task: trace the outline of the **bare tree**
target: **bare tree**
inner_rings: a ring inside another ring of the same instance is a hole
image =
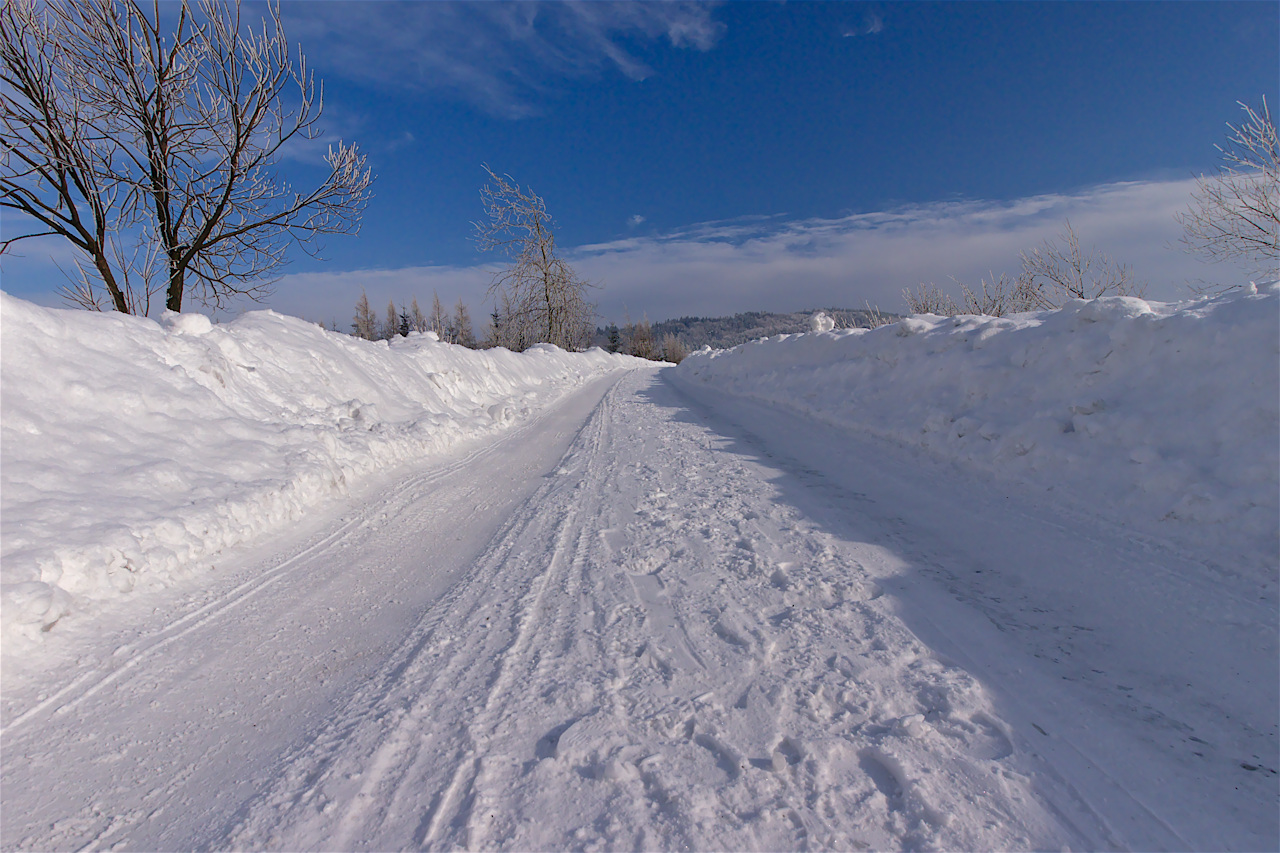
[[[419,306],[415,295],[412,301],[410,312],[410,328],[420,333],[428,330],[428,323]]]
[[[594,309],[586,300],[586,292],[592,285],[580,278],[567,262],[556,256],[553,223],[543,200],[530,189],[519,187],[509,175],[497,175],[486,164],[484,168],[491,180],[480,192],[489,221],[475,223],[478,244],[482,251],[501,250],[512,259],[512,265],[496,274],[488,292],[490,296],[503,298],[503,324],[519,327],[503,335],[503,345],[510,346],[518,340],[549,342],[567,350],[583,350],[589,340]]]
[[[1264,96],[1260,112],[1240,102],[1248,119],[1238,127],[1228,124],[1231,133],[1225,146],[1216,146],[1223,158],[1216,175],[1199,177],[1189,210],[1177,218],[1184,228],[1183,245],[1211,261],[1242,261],[1257,273],[1276,275],[1280,270],[1280,140]]]
[[[38,225],[0,244],[0,251],[27,237],[54,234],[68,238],[90,260],[67,295],[85,307],[100,307],[94,288],[104,286],[116,311],[146,312],[151,295],[163,291],[167,309],[179,311],[187,292],[216,307],[237,296],[261,297],[292,243],[310,251],[319,235],[357,232],[373,178],[361,153],[341,142],[327,151],[328,174],[316,189],[298,192],[276,175],[275,168],[286,146],[316,137],[324,100],[300,52],[294,60],[282,28],[278,5],[270,5],[259,29],[242,22],[238,0],[182,0],[172,30],[162,26],[159,0],[146,9],[140,0],[11,0],[0,13],[0,51],[6,95],[1,100],[0,205],[21,211]]]
[[[1060,237],[1065,245],[1060,245],[1055,239],[1046,240],[1041,247],[1021,253],[1022,272],[1015,286],[1014,297],[1021,307],[1013,310],[1049,309],[1060,307],[1068,298],[1092,299],[1107,295],[1128,296],[1142,296],[1146,285],[1136,281],[1128,267],[1117,263],[1104,253],[1094,250],[1085,256],[1069,220]]]
[[[661,348],[663,361],[678,364],[688,355],[688,348],[674,333],[667,333],[663,338]]]
[[[437,292],[433,292],[433,306],[428,321],[428,330],[436,333],[439,340],[445,342],[449,342],[448,321]]]
[[[964,313],[1000,317],[1013,313],[1037,310],[1044,307],[1042,296],[1034,287],[1034,279],[1025,273],[1012,280],[1004,273],[997,275],[990,271],[988,278],[981,279],[979,291],[975,291],[964,284],[960,284],[964,300]],[[1062,304],[1059,299],[1055,307]]]
[[[370,306],[366,293],[362,289],[362,294],[356,305],[352,327],[354,336],[362,339],[371,341],[377,339],[377,319]]]
[[[638,357],[653,360],[658,360],[659,356],[658,348],[653,336],[652,327],[646,316],[642,321],[633,325],[628,324],[627,332],[628,348],[628,354]]]
[[[907,288],[903,289],[903,298],[912,314],[933,314],[943,316],[952,316],[961,313],[953,299],[932,283],[920,283],[914,292]]]
[[[380,327],[380,338],[386,340],[391,340],[395,338],[399,335],[399,316],[393,300],[389,300],[383,321]]]
[[[470,348],[475,348],[477,342],[472,321],[467,307],[460,297],[455,306],[453,314],[449,324],[450,342]]]
[[[904,289],[903,296],[911,313],[950,316],[965,313],[1000,317],[1010,313],[1060,308],[1069,298],[1092,299],[1107,295],[1142,296],[1146,285],[1136,281],[1128,267],[1114,262],[1104,253],[1094,250],[1087,255],[1081,250],[1078,238],[1068,220],[1059,240],[1047,239],[1040,247],[1021,253],[1022,271],[1015,280],[1002,273],[982,280],[978,292],[957,281],[963,295],[963,308],[933,283],[918,285],[915,291]]]

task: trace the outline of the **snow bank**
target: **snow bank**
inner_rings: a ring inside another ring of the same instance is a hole
[[[269,311],[255,311],[222,326],[201,315],[169,313],[159,321],[114,314],[45,309],[0,292],[0,476],[0,599],[5,643],[38,637],[67,613],[191,571],[201,559],[298,518],[310,507],[344,491],[360,477],[510,426],[589,378],[631,365],[634,360],[597,350],[575,355],[544,344],[519,355],[503,350],[477,352],[439,342],[432,333],[371,344]]]
[[[1058,311],[1005,317],[917,315],[874,330],[824,331],[766,339],[725,351],[702,350],[687,357],[673,374],[690,386],[702,385],[791,408],[830,423],[924,448],[939,456],[1003,477],[1054,489],[1069,500],[1139,529],[1164,532],[1217,549],[1224,561],[1271,585],[1275,582],[1280,489],[1280,284],[1271,284],[1170,305],[1123,297],[1072,302]]]

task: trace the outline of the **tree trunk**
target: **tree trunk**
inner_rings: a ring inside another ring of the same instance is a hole
[[[92,254],[95,266],[113,300],[115,310],[127,314],[131,313],[124,294],[118,285],[108,262],[100,249],[96,249]]]
[[[175,312],[181,312],[182,301],[184,286],[184,277],[182,268],[171,267],[170,278],[166,296],[166,309]]]

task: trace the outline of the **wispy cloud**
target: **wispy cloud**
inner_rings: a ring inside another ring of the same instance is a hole
[[[958,292],[950,277],[973,285],[991,272],[1017,274],[1019,253],[1057,236],[1068,218],[1085,246],[1105,251],[1149,283],[1148,297],[1163,301],[1188,297],[1187,282],[1203,279],[1234,283],[1247,279],[1240,270],[1204,264],[1177,249],[1180,228],[1173,217],[1187,204],[1193,181],[1111,183],[1070,194],[1051,194],[1001,202],[966,200],[948,201],[827,219],[790,219],[778,216],[756,216],[699,224],[650,236],[636,235],[566,250],[577,271],[606,287],[594,293],[604,317],[620,320],[624,311],[657,319],[683,315],[718,315],[750,310],[790,311],[821,306],[860,307],[867,302],[887,310],[903,310],[902,290],[928,280]],[[363,286],[376,304],[439,292],[443,300],[467,299],[476,314],[484,314],[484,292],[492,278],[486,267],[435,267],[286,276],[272,301],[279,309],[319,319],[333,315],[345,318]]]
[[[628,227],[637,227],[646,221],[646,217],[639,214],[635,214],[628,218]]]
[[[307,4],[305,16],[284,6],[289,36],[305,48],[314,44],[313,58],[324,57],[325,72],[392,85],[439,91],[474,104],[495,115],[514,118],[535,114],[558,81],[614,71],[636,81],[652,76],[654,70],[627,46],[637,40],[665,41],[674,48],[708,51],[717,43],[724,26],[713,19],[714,5],[696,2],[633,3],[608,2],[360,3]]]
[[[795,310],[820,306],[861,307],[865,301],[889,310],[902,310],[901,290],[927,280],[956,291],[950,277],[972,284],[992,272],[1018,273],[1020,252],[1057,236],[1068,218],[1086,248],[1093,246],[1132,268],[1138,277],[1148,282],[1150,299],[1174,300],[1188,297],[1187,282],[1203,278],[1239,281],[1243,273],[1227,267],[1209,267],[1177,249],[1180,229],[1173,216],[1185,207],[1193,181],[1112,183],[1071,194],[1051,194],[1001,202],[967,200],[947,201],[829,219],[788,220],[773,216],[701,224],[661,235],[629,238],[576,248],[571,255],[575,266],[589,278],[608,282],[600,298],[605,314],[618,313],[623,305],[656,318],[682,314],[718,314],[749,310]]]
[[[929,280],[957,292],[950,276],[972,285],[990,272],[1017,274],[1019,252],[1056,236],[1069,218],[1084,247],[1096,247],[1128,266],[1149,285],[1148,298],[1173,301],[1189,296],[1188,281],[1243,283],[1248,274],[1225,265],[1209,266],[1179,250],[1180,227],[1173,216],[1184,209],[1194,185],[1193,180],[1111,183],[1069,194],[1049,194],[1001,202],[966,200],[947,201],[833,218],[790,219],[778,216],[756,216],[699,224],[654,235],[635,235],[604,243],[566,249],[567,256],[583,276],[606,286],[593,294],[604,318],[620,320],[624,312],[657,320],[680,315],[719,315],[751,310],[790,311],[822,306],[861,307],[865,302],[889,310],[903,310],[901,290]],[[461,298],[470,305],[478,327],[491,305],[484,295],[492,279],[493,264],[287,274],[265,304],[282,312],[346,328],[362,287],[379,312],[393,299],[398,306],[416,297],[425,304],[436,291],[447,305]],[[6,289],[47,303],[50,297],[16,291],[10,282],[43,281],[49,293],[63,278],[41,253],[59,244],[31,246],[26,259],[5,259]]]
[[[845,38],[855,38],[860,36],[880,34],[885,28],[885,21],[881,15],[872,10],[864,14],[861,25],[846,27],[842,34]]]

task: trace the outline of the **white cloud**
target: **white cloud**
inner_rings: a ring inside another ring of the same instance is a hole
[[[283,6],[289,37],[309,50],[319,70],[382,84],[441,91],[475,104],[493,114],[515,119],[539,112],[539,103],[560,79],[592,76],[612,69],[633,80],[644,80],[654,72],[626,46],[637,37],[652,41],[665,39],[672,47],[707,51],[715,45],[724,27],[712,19],[712,5],[696,2],[632,3],[596,2],[536,3],[452,3],[414,2],[410,3],[307,3],[305,15]]]
[[[903,310],[901,290],[929,280],[955,292],[950,276],[974,286],[988,272],[1017,274],[1019,253],[1057,235],[1069,218],[1084,248],[1096,247],[1126,265],[1150,285],[1147,296],[1161,301],[1187,298],[1189,281],[1247,282],[1247,273],[1224,265],[1207,265],[1181,251],[1175,214],[1185,208],[1195,181],[1116,183],[1067,194],[1049,194],[1003,202],[963,200],[932,203],[829,219],[788,219],[778,216],[757,216],[698,224],[654,236],[631,236],[610,242],[567,249],[565,254],[586,279],[606,285],[593,293],[604,319],[621,320],[624,312],[657,320],[684,315],[719,315],[751,310],[789,311],[830,306],[857,308],[869,303],[891,311]],[[391,298],[398,306],[416,296],[426,311],[434,291],[447,306],[461,298],[470,306],[479,332],[492,303],[485,298],[494,264],[304,273],[283,276],[265,306],[346,329],[362,287],[379,313]],[[29,280],[41,263],[32,253],[12,280]],[[6,290],[24,296],[8,282],[16,259],[5,259]],[[45,278],[56,286],[62,278],[46,261]]]
[[[645,222],[646,218],[643,215],[635,214],[628,218],[628,223],[630,227],[637,227]]]
[[[1044,195],[1006,202],[950,201],[838,218],[784,221],[773,217],[704,224],[657,237],[633,237],[573,250],[572,261],[586,277],[608,283],[599,295],[603,314],[617,318],[625,307],[635,316],[717,315],[749,310],[794,310],[824,306],[860,307],[866,302],[888,310],[902,310],[902,290],[927,280],[957,291],[949,276],[974,285],[990,272],[1017,274],[1019,253],[1057,235],[1069,218],[1085,249],[1093,246],[1131,267],[1139,278],[1148,282],[1150,299],[1175,300],[1189,296],[1188,282],[1203,279],[1232,283],[1244,280],[1243,272],[1226,266],[1208,266],[1182,252],[1177,244],[1181,231],[1173,216],[1185,207],[1194,181],[1112,183],[1073,194]]]

